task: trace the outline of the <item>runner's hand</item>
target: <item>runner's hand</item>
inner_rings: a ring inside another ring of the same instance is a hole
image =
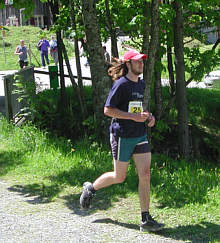
[[[153,127],[155,124],[155,118],[151,113],[149,117],[148,118],[149,123],[148,121],[148,127]]]
[[[147,112],[143,112],[139,113],[132,113],[132,120],[136,121],[137,122],[144,122],[148,119],[149,115],[149,113]]]

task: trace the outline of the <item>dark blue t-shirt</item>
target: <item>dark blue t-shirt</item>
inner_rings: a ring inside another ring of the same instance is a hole
[[[41,52],[45,52],[46,51],[47,52],[48,51],[48,47],[50,47],[49,42],[47,40],[43,39],[44,40],[40,40],[38,43],[38,46],[42,41],[41,50],[40,48]]]
[[[144,80],[143,80],[139,78],[138,82],[134,82],[130,80],[123,76],[119,79],[114,82],[111,90],[105,104],[105,107],[111,107],[116,108],[123,111],[128,112],[129,104],[129,102],[134,101],[143,102],[144,98],[144,94],[145,84]],[[132,120],[124,119],[113,119],[113,121],[110,127],[110,132],[118,136],[123,137],[138,137],[142,136],[146,134],[146,129],[145,122],[136,122]]]

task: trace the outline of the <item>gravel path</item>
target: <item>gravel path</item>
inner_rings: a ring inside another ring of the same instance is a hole
[[[39,203],[38,197],[29,196],[11,189],[13,188],[6,182],[0,180],[0,243],[49,243],[86,242],[130,242],[159,243],[169,243],[184,242],[165,238],[154,234],[140,233],[138,227],[135,229],[122,224],[120,225],[110,219],[105,218],[105,215],[99,213],[95,213],[89,216],[86,212],[80,210],[76,211],[70,209],[64,205],[55,202],[49,203]]]

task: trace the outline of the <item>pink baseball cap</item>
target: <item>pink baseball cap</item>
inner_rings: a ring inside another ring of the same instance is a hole
[[[131,51],[127,51],[124,55],[124,60],[126,61],[131,60],[135,60],[146,59],[147,57],[147,55],[146,54],[142,54],[135,50],[129,50]]]

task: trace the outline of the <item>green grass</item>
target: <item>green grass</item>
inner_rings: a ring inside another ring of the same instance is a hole
[[[41,62],[40,55],[40,51],[37,50],[36,46],[39,40],[42,33],[46,35],[47,39],[50,40],[50,36],[55,34],[45,30],[43,31],[38,27],[28,26],[18,27],[10,26],[12,27],[7,27],[10,31],[6,31],[6,35],[4,39],[5,45],[5,51],[4,53],[3,42],[1,35],[0,38],[0,70],[15,70],[19,69],[18,58],[18,56],[14,55],[14,52],[16,48],[19,44],[21,39],[24,40],[25,44],[31,51],[32,52],[31,57],[31,61],[32,65],[38,67]],[[73,46],[69,44],[66,40],[63,41],[65,42],[69,56],[69,57],[73,56]],[[50,63],[52,63],[52,59],[49,54]],[[30,60],[28,59],[29,64],[30,64]]]
[[[112,158],[107,145],[100,145],[96,143],[90,143],[83,139],[73,144],[68,139],[52,137],[47,133],[41,131],[30,124],[19,128],[7,123],[2,117],[0,123],[0,178],[10,181],[12,190],[28,195],[37,195],[42,202],[60,201],[75,212],[79,209],[79,198],[82,185],[84,181],[92,181],[102,173],[112,169]],[[151,178],[151,211],[158,221],[165,222],[166,228],[158,234],[173,239],[195,242],[220,242],[220,236],[220,166],[212,163],[195,161],[188,162],[172,160],[165,156],[155,154],[152,159]],[[137,189],[138,180],[133,162],[130,164],[126,181],[122,184],[113,186],[97,192],[96,199],[87,214],[92,214],[98,211],[106,216],[106,219],[97,222],[114,224],[137,230],[140,219],[139,204]]]

